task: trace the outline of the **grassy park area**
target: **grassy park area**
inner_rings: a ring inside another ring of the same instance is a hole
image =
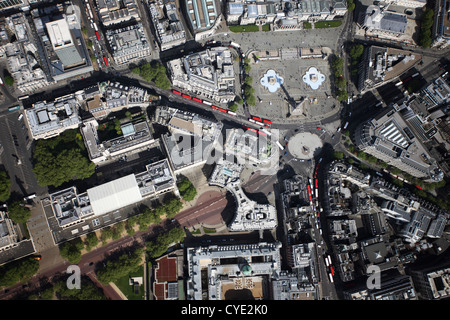
[[[233,32],[237,33],[244,32],[258,32],[259,30],[259,26],[255,25],[238,25],[234,26],[229,26],[230,31]]]
[[[319,21],[314,23],[314,27],[317,28],[332,28],[339,27],[342,23],[342,21],[340,20],[333,20],[329,21]]]

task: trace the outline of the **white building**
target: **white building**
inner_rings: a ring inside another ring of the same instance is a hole
[[[289,1],[272,1],[258,2],[243,0],[238,0],[234,1],[227,1],[227,23],[231,25],[237,24],[241,25],[258,24],[256,25],[269,24],[273,25],[273,30],[281,30],[303,29],[303,22],[306,21],[332,20],[338,17],[343,17],[347,11],[347,6],[345,1],[332,0],[322,1],[315,0]]]
[[[135,21],[140,21],[139,11],[135,0],[126,0],[122,1],[116,0],[98,0],[96,1],[98,12],[98,14],[101,21],[105,26],[109,26],[134,19]]]
[[[45,139],[57,136],[58,135],[65,130],[78,128],[81,123],[81,118],[78,113],[79,109],[79,105],[73,93],[72,94],[55,99],[54,102],[46,103],[48,102],[38,102],[34,104],[32,109],[27,109],[25,113],[26,119],[33,139]]]
[[[2,54],[7,60],[8,69],[14,80],[14,84],[17,89],[23,93],[30,93],[38,91],[44,88],[50,84],[48,78],[39,62],[36,58],[39,56],[37,47],[29,36],[31,31],[27,22],[24,14],[17,14],[5,18],[5,28],[13,32],[16,37],[17,41],[10,43],[7,33],[2,34],[2,40],[7,40],[5,45],[0,48]]]
[[[84,63],[84,59],[78,50],[78,46],[74,42],[73,37],[69,28],[68,22],[64,19],[48,22],[45,25],[53,50],[58,57],[61,61],[64,69],[68,69],[82,64]]]
[[[121,127],[122,135],[107,141],[100,141],[98,135],[98,123],[96,119],[91,119],[87,121],[84,121],[81,130],[90,160],[96,164],[101,165],[105,163],[109,160],[117,160],[120,156],[133,154],[146,149],[156,142],[146,121],[142,121],[137,123],[124,123]]]
[[[18,235],[16,229],[12,220],[8,218],[6,212],[0,211],[0,252],[2,252],[11,248],[15,246],[17,246],[18,240],[19,242]]]
[[[162,140],[171,164],[176,174],[178,174],[188,169],[205,164],[212,158],[211,153],[216,146],[223,127],[223,123],[214,121],[189,112],[183,112],[177,109],[168,107],[161,106],[156,108],[154,119],[155,122],[168,127],[170,134],[163,134]]]
[[[256,202],[249,199],[241,187],[240,174],[243,168],[242,165],[234,163],[224,159],[220,159],[216,164],[216,166],[209,179],[209,184],[225,188],[232,193],[235,199],[237,208],[235,216],[233,220],[228,226],[230,231],[242,231],[265,230],[270,230],[277,227],[277,219],[276,210],[274,206],[267,204],[259,204]]]
[[[106,37],[112,52],[111,52],[115,62],[118,64],[122,64],[129,63],[135,60],[147,57],[151,54],[150,44],[144,30],[142,23],[139,23],[134,25],[118,29],[110,30],[106,31]]]
[[[76,187],[72,187],[52,193],[49,197],[51,207],[54,217],[57,221],[57,228],[68,229],[80,226],[84,225],[81,229],[86,232],[89,230],[85,223],[119,210],[130,205],[135,204],[149,197],[154,197],[167,192],[174,191],[177,195],[176,183],[176,179],[166,159],[147,165],[145,171],[135,174],[131,174],[100,185],[86,190],[86,192],[79,194]],[[80,229],[76,228],[77,232],[72,232],[72,235],[78,235]],[[58,230],[51,230],[54,232]]]
[[[267,299],[271,280],[278,278],[281,271],[281,266],[280,253],[281,243],[263,243],[239,245],[230,245],[220,246],[214,245],[206,247],[195,247],[187,249],[188,278],[186,280],[187,300],[225,300],[229,294],[236,290],[246,289],[251,292],[254,299]],[[207,281],[203,281],[203,275]]]
[[[222,103],[226,103],[235,100],[235,88],[236,76],[234,70],[234,59],[229,48],[225,47],[215,47],[204,51],[190,54],[182,58],[173,60],[168,62],[168,68],[171,75],[171,79],[173,86],[190,92],[195,95],[199,96]]]
[[[153,24],[161,50],[164,51],[183,44],[186,42],[186,33],[177,11],[176,1],[165,1],[164,3],[160,2],[156,3],[149,3],[149,9]]]

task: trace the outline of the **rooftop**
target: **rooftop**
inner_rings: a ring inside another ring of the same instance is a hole
[[[277,217],[275,207],[267,204],[259,204],[249,199],[241,187],[240,178],[240,174],[242,170],[242,165],[228,161],[229,160],[220,159],[216,164],[215,168],[208,180],[209,184],[224,187],[232,193],[236,201],[237,205],[236,214],[233,220],[229,225],[229,229],[232,231],[248,231],[255,230],[274,229],[277,225]]]
[[[260,285],[257,285],[261,276],[267,276],[271,278],[277,278],[281,270],[280,251],[281,243],[260,243],[254,244],[219,246],[215,245],[207,247],[195,247],[187,249],[187,261],[189,278],[187,280],[187,300],[202,300],[202,291],[207,289],[202,287],[208,284],[208,300],[223,300],[228,290],[237,290],[246,288],[252,291],[253,296],[258,295],[258,298],[263,298]],[[202,279],[203,270],[207,271],[207,277],[209,281],[205,282],[201,281]]]
[[[35,103],[32,108],[26,110],[26,118],[33,137],[34,139],[47,138],[55,136],[67,129],[77,128],[81,121],[81,119],[78,113],[79,104],[74,94],[58,98],[53,102],[48,103],[44,101]]]

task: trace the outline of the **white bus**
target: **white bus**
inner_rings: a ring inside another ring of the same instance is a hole
[[[333,283],[334,282],[333,277],[330,272],[329,274],[329,278],[331,283]]]
[[[271,136],[271,133],[270,132],[263,128],[263,129],[260,130],[265,133],[269,136]]]
[[[25,201],[30,200],[36,197],[36,194],[32,194],[26,197],[24,197],[24,199]]]
[[[278,140],[276,143],[281,150],[284,150],[284,148],[279,142]]]
[[[230,45],[234,46],[236,48],[240,48],[240,45],[234,42],[231,42]]]

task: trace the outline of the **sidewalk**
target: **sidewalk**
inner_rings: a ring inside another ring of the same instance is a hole
[[[127,298],[116,285],[112,282],[109,283],[109,284],[114,290],[122,299],[123,300],[128,300]]]

